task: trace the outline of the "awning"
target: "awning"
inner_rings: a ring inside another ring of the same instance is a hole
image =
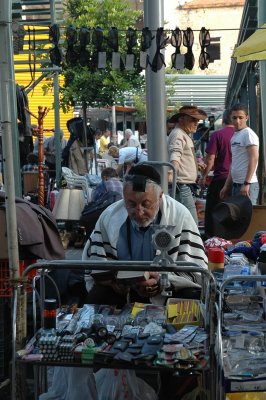
[[[258,29],[247,39],[239,46],[235,50],[232,57],[236,58],[237,63],[242,63],[246,61],[253,61],[266,60],[266,22],[262,27]]]

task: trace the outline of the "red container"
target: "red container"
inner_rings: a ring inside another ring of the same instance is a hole
[[[212,247],[214,248],[209,248],[208,253],[208,268],[210,271],[223,269],[224,267],[224,250],[220,248],[216,247]]]

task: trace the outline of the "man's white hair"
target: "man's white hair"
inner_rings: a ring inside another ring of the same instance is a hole
[[[133,136],[133,134],[132,130],[128,128],[128,129],[125,130],[125,134],[127,134],[131,136],[132,134]]]

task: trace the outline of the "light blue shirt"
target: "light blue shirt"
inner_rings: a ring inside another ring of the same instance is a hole
[[[139,229],[135,224],[130,221],[130,238],[128,238],[127,229],[127,219],[122,225],[119,232],[119,236],[117,244],[117,255],[119,260],[123,260],[142,261],[152,261],[155,256],[155,249],[152,242],[152,236],[155,231],[151,224],[146,230]],[[130,244],[131,246],[131,253],[130,250]]]

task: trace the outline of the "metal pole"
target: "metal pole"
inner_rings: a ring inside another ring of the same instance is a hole
[[[22,195],[21,171],[20,166],[19,136],[18,132],[17,113],[17,106],[16,87],[14,67],[13,54],[12,36],[11,23],[7,29],[9,32],[8,37],[9,37],[8,42],[3,45],[2,51],[5,51],[4,48],[6,46],[8,60],[12,68],[9,68],[9,85],[10,103],[11,115],[15,117],[11,121],[12,145],[13,160],[14,172],[15,192],[16,196],[21,197]],[[12,23],[12,0],[10,0],[11,6],[11,11],[10,20]],[[2,17],[0,21],[3,21]],[[9,0],[6,1],[9,3]]]
[[[56,180],[57,186],[58,188],[60,184],[61,172],[61,161],[62,157],[61,155],[62,151],[61,147],[60,128],[60,118],[59,95],[59,72],[55,70],[54,75],[53,83],[54,89],[54,109],[55,131],[55,136],[56,158]],[[56,23],[56,19],[55,0],[50,0],[51,19],[51,23],[52,25]]]
[[[146,78],[146,99],[147,117],[146,115],[147,126],[148,156],[149,160],[156,161],[168,161],[166,135],[166,107],[165,84],[165,69],[163,65],[160,71],[153,72],[149,66],[145,72]],[[152,30],[154,35],[156,35],[156,30],[164,25],[164,0],[144,0],[144,24]],[[152,45],[148,51],[151,62],[156,52],[156,43],[154,38]],[[167,192],[167,179],[166,170],[162,174],[162,182],[164,190]]]
[[[2,128],[2,146],[4,166],[4,175],[6,199],[6,218],[8,245],[10,279],[19,279],[19,255],[18,250],[17,225],[15,199],[15,178],[13,158],[14,152],[12,137],[12,126],[17,123],[15,110],[13,93],[11,88],[14,84],[11,78],[14,74],[14,69],[13,60],[11,56],[11,41],[12,1],[0,2],[0,37],[2,45],[2,50],[0,54],[0,117]],[[15,380],[15,364],[13,361],[12,366],[12,400],[15,400],[16,393]],[[16,341],[16,333],[12,329],[12,360],[14,361],[15,357]],[[14,325],[14,320],[16,320],[16,294],[12,308],[13,313],[12,318],[12,328],[17,329]],[[15,288],[14,293],[17,293]]]
[[[112,136],[111,140],[114,141],[115,144],[117,144],[117,140],[116,123],[116,111],[115,104],[113,104],[112,107]]]
[[[257,129],[256,124],[257,118],[257,114],[253,111],[256,110],[256,78],[255,73],[253,68],[248,69],[248,96],[249,110],[253,110],[249,115],[249,124],[250,128],[254,130],[256,133]]]
[[[6,198],[6,220],[7,226],[8,248],[10,275],[13,278],[17,279],[19,276],[19,257],[18,250],[17,227],[15,200],[15,187],[14,172],[13,155],[12,128],[12,121],[17,118],[13,112],[12,99],[10,95],[10,70],[14,69],[13,60],[9,58],[11,42],[11,21],[12,1],[6,1],[4,2],[0,2],[0,37],[2,44],[2,50],[0,54],[0,115],[2,127],[2,140],[4,171],[4,175]]]
[[[10,148],[11,150],[8,154],[9,161],[13,163],[12,173],[12,177],[14,181],[14,189],[17,196],[22,196],[20,167],[18,130],[17,119],[16,92],[15,86],[14,69],[13,57],[12,36],[11,24],[12,22],[12,0],[8,0],[0,3],[0,17],[1,49],[0,61],[1,65],[1,78],[2,83],[1,94],[1,100],[5,103],[1,107],[1,114],[0,112],[1,121],[7,120],[7,115],[4,109],[8,108],[12,116],[9,120],[10,125],[8,128],[8,136],[12,138],[12,144]],[[5,97],[5,91],[8,91],[8,97]],[[3,84],[8,87],[3,88]],[[10,157],[11,153],[13,157]]]
[[[266,96],[265,92],[266,84],[266,61],[264,60],[259,62],[260,84],[261,88],[262,88],[260,92],[261,102],[261,110],[264,110],[265,110],[266,106]],[[266,5],[265,0],[258,0],[258,27],[260,27],[265,23],[266,19]],[[264,152],[264,166],[266,166],[266,116],[264,111],[262,113],[261,111],[262,127],[263,142]]]

